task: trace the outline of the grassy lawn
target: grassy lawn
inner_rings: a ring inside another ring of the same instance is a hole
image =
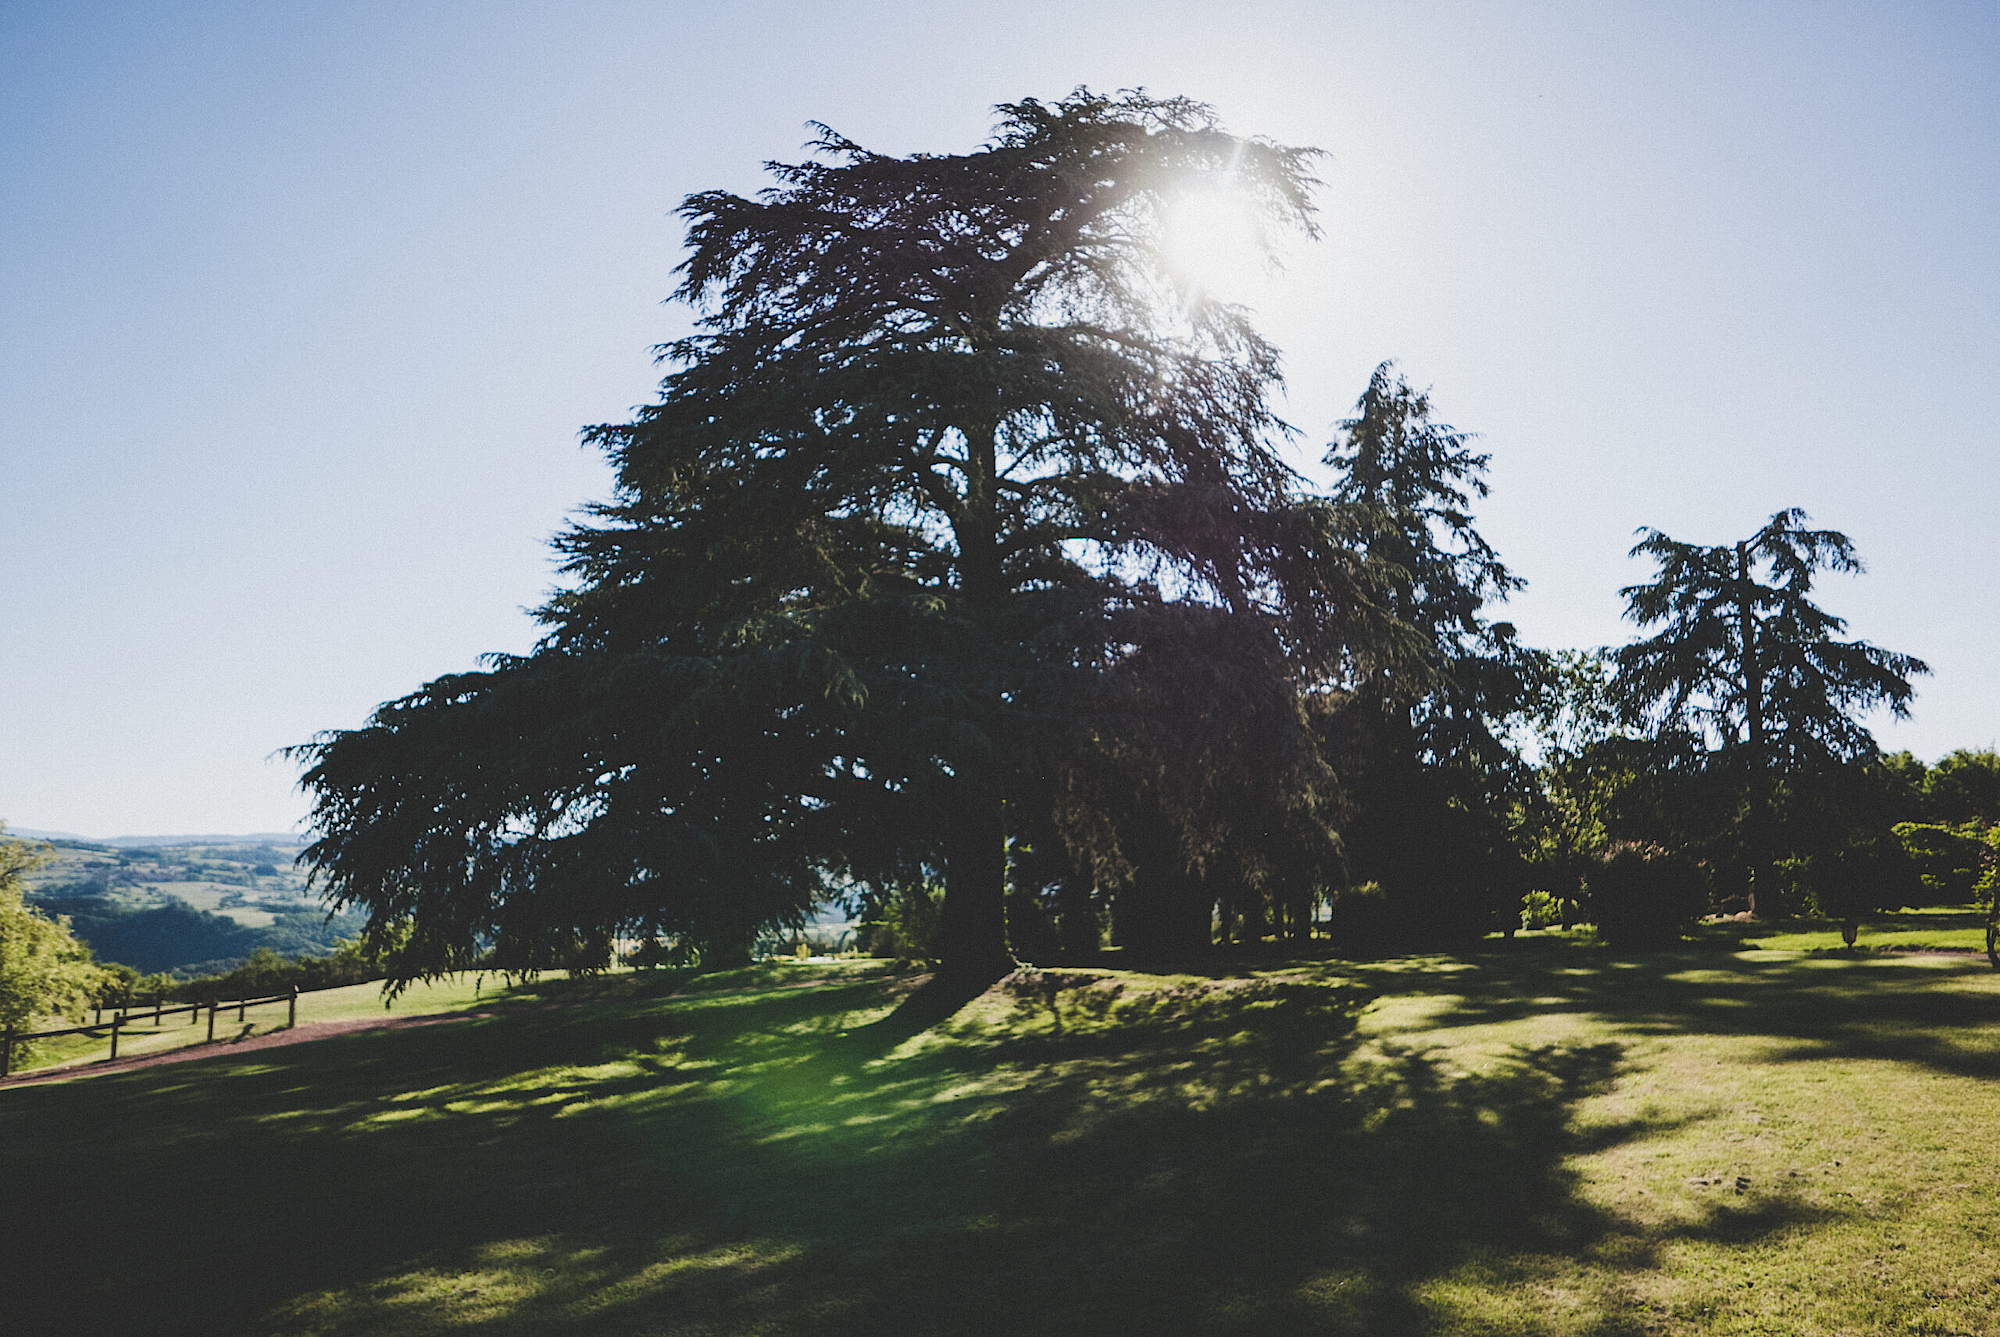
[[[1878,913],[1861,919],[1856,946],[1863,950],[1940,951],[1984,951],[1986,914],[1978,907],[1953,906]],[[1838,951],[1844,948],[1837,922],[1804,920],[1778,925],[1746,926],[1745,943],[1769,949],[1800,951]]]
[[[896,1009],[911,981],[826,967],[773,965],[692,982],[638,973],[539,990],[553,1005],[419,1030],[369,1034],[51,1086],[0,1089],[0,1212],[9,1332],[336,1334],[2000,1333],[2000,979],[1981,958],[1822,954],[1716,945],[1627,960],[1552,933],[1475,954],[1353,963],[1256,961],[1228,973],[1055,972],[985,996],[943,1022]]]

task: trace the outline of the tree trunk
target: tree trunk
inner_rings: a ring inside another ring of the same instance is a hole
[[[1060,886],[1057,899],[1057,916],[1062,949],[1067,956],[1085,957],[1095,955],[1101,948],[1101,928],[1093,885],[1079,873],[1066,876]]]
[[[1738,629],[1743,672],[1746,730],[1747,809],[1745,823],[1745,854],[1749,872],[1746,903],[1753,918],[1758,914],[1758,892],[1769,885],[1769,804],[1762,671],[1758,659],[1748,544],[1741,541],[1735,545],[1738,578],[1737,597]]]
[[[940,974],[965,985],[987,985],[1012,971],[1016,965],[1007,947],[1005,920],[1005,849],[1001,802],[998,792],[964,794],[947,836],[946,892],[939,930]]]
[[[1016,968],[1007,943],[1005,916],[1006,855],[1002,793],[989,755],[957,758],[956,795],[946,839],[946,893],[940,925],[940,974],[966,986],[989,984]],[[995,614],[1006,596],[1000,549],[997,498],[997,424],[987,422],[964,429],[968,447],[962,511],[953,524],[957,543],[959,591],[971,616],[982,624]],[[1000,702],[990,701],[977,706],[971,723],[992,737]]]

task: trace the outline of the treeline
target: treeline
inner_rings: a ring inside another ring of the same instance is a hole
[[[1914,855],[1896,827],[1939,812],[1960,765],[1916,778],[1882,758],[1862,719],[1906,714],[1922,661],[1857,639],[1813,600],[1816,577],[1861,571],[1852,543],[1790,508],[1735,542],[1698,544],[1646,529],[1633,551],[1651,575],[1623,591],[1634,640],[1601,652],[1531,648],[1496,611],[1522,584],[1476,527],[1489,457],[1386,362],[1325,447],[1326,489],[1309,488],[1282,453],[1279,358],[1241,308],[1211,301],[1173,265],[1176,202],[1186,190],[1229,190],[1274,230],[1315,231],[1313,150],[1228,134],[1199,103],[1083,90],[999,107],[993,138],[967,154],[874,155],[830,132],[758,196],[691,195],[680,298],[699,312],[694,333],[664,348],[659,400],[588,435],[615,468],[614,491],[556,539],[566,582],[538,613],[546,633],[532,652],[441,677],[297,748],[319,838],[304,853],[326,890],[409,938],[399,969],[442,972],[495,952],[528,967],[644,938],[666,959],[733,962],[835,898],[901,942],[928,934],[950,987],[982,984],[1028,960],[1119,947],[1158,959],[1326,933],[1348,947],[1452,947],[1519,923],[1527,898],[1590,903],[1594,918],[1630,942],[1664,941],[1710,906],[1773,914],[1890,899]]]
[[[360,931],[358,916],[338,916],[330,921],[324,912],[301,907],[294,912],[275,912],[272,924],[261,927],[246,926],[226,915],[200,910],[179,901],[136,909],[105,897],[38,893],[32,902],[47,914],[67,917],[76,936],[88,945],[99,962],[123,964],[145,974],[166,972],[189,976],[227,970],[260,951],[289,956],[332,951],[340,941]]]

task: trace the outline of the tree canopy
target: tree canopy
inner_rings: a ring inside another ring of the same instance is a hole
[[[1860,716],[1882,705],[1898,718],[1906,716],[1913,691],[1909,678],[1929,672],[1923,661],[1862,642],[1836,640],[1847,624],[1810,600],[1814,577],[1818,572],[1858,573],[1864,569],[1846,535],[1810,528],[1802,510],[1778,511],[1755,535],[1730,545],[1690,545],[1649,528],[1632,551],[1658,563],[1654,581],[1624,589],[1628,618],[1655,633],[1617,650],[1614,690],[1631,718],[1701,765],[1737,776],[1745,794],[1743,837],[1751,874],[1768,873],[1774,779],[1833,769],[1875,757],[1876,745]]]
[[[697,333],[658,350],[669,370],[659,400],[629,422],[589,429],[616,467],[616,493],[558,539],[568,583],[540,613],[548,631],[533,653],[440,680],[300,749],[320,837],[306,853],[334,901],[366,907],[380,932],[407,923],[406,971],[445,970],[484,943],[552,964],[562,953],[601,952],[613,933],[668,935],[720,955],[765,925],[795,923],[828,891],[943,875],[945,969],[984,978],[1008,967],[1002,896],[1010,847],[1053,842],[1080,877],[1196,876],[1247,823],[1269,831],[1334,796],[1311,724],[1312,688],[1394,657],[1402,643],[1344,506],[1300,495],[1276,447],[1290,431],[1272,412],[1279,359],[1241,311],[1193,290],[1168,262],[1162,233],[1178,192],[1225,185],[1276,226],[1313,234],[1311,151],[1229,134],[1196,102],[1079,92],[1001,106],[994,138],[971,154],[882,156],[821,127],[808,162],[769,166],[776,184],[753,199],[717,191],[690,196],[680,298],[703,312]]]
[[[102,977],[89,949],[73,937],[66,919],[44,915],[24,902],[24,875],[43,861],[46,848],[8,837],[0,825],[0,1026],[21,1028],[41,1018],[79,1014]]]
[[[1177,955],[1231,936],[1302,935],[1336,886],[1406,939],[1448,943],[1508,922],[1535,863],[1572,891],[1585,859],[1633,835],[1687,852],[1706,830],[1735,825],[1754,865],[1768,861],[1775,788],[1874,757],[1861,714],[1879,704],[1904,714],[1920,661],[1852,640],[1810,597],[1816,572],[1860,570],[1848,539],[1785,510],[1744,542],[1709,548],[1642,531],[1659,576],[1623,592],[1646,637],[1606,658],[1531,651],[1489,609],[1522,585],[1474,525],[1489,457],[1384,362],[1327,451],[1333,488],[1313,495],[1285,463],[1279,358],[1242,309],[1218,301],[1177,265],[1170,232],[1190,195],[1229,191],[1275,230],[1315,236],[1313,151],[1235,135],[1193,101],[1078,92],[1000,106],[993,137],[971,153],[884,155],[819,126],[805,162],[770,164],[766,191],[690,195],[677,298],[699,313],[694,333],[656,349],[665,373],[656,402],[584,434],[614,465],[615,490],[557,537],[563,575],[534,650],[441,678],[299,748],[318,837],[304,855],[332,903],[367,911],[371,949],[402,979],[484,962],[505,969],[601,965],[621,940],[715,962],[742,958],[760,932],[797,927],[827,899],[903,907],[959,983],[990,982],[1022,943],[1094,948],[1107,910],[1117,943]],[[1509,732],[1535,720],[1560,743],[1531,776]],[[1904,783],[1882,765],[1849,789]]]
[[[1412,639],[1411,655],[1379,658],[1350,686],[1335,745],[1359,798],[1344,824],[1353,874],[1381,884],[1396,907],[1403,930],[1425,939],[1477,937],[1514,897],[1514,855],[1502,822],[1506,798],[1521,782],[1519,762],[1503,737],[1503,722],[1522,708],[1540,662],[1517,645],[1513,625],[1489,619],[1487,608],[1523,585],[1474,526],[1472,507],[1487,494],[1488,455],[1475,447],[1473,436],[1435,418],[1430,396],[1381,363],[1324,459],[1338,474],[1330,499],[1345,514],[1356,549],[1385,573],[1387,606]]]

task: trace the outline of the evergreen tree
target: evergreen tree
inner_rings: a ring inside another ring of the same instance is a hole
[[[1885,704],[1897,718],[1907,717],[1912,677],[1930,671],[1922,661],[1861,642],[1834,639],[1847,624],[1810,601],[1814,575],[1821,571],[1856,575],[1864,569],[1844,534],[1807,528],[1805,513],[1791,508],[1776,514],[1751,538],[1719,546],[1691,545],[1647,528],[1631,553],[1652,558],[1659,567],[1654,581],[1624,588],[1628,619],[1657,633],[1616,650],[1615,692],[1630,715],[1680,756],[1694,758],[1709,774],[1731,777],[1745,795],[1741,834],[1753,912],[1758,892],[1770,887],[1780,781],[1800,786],[1877,755],[1874,739],[1858,717],[1868,709]]]
[[[1385,363],[1378,367],[1325,461],[1341,473],[1330,500],[1348,516],[1359,551],[1389,574],[1388,609],[1416,638],[1414,655],[1382,659],[1358,679],[1334,727],[1358,803],[1344,828],[1354,877],[1381,882],[1407,932],[1435,941],[1485,933],[1491,913],[1518,896],[1519,866],[1504,824],[1505,801],[1524,780],[1518,761],[1502,737],[1498,724],[1521,708],[1537,660],[1517,644],[1512,624],[1489,620],[1484,609],[1522,586],[1474,526],[1471,507],[1487,494],[1487,455],[1475,448],[1472,436],[1432,417],[1432,402]]]
[[[755,199],[713,191],[686,200],[690,250],[677,296],[705,312],[698,333],[660,350],[670,368],[660,399],[630,422],[589,431],[617,468],[616,496],[559,539],[571,584],[541,612],[549,632],[534,653],[440,681],[302,749],[320,837],[307,854],[336,901],[366,906],[378,928],[407,922],[409,969],[444,969],[487,940],[525,944],[530,955],[617,933],[671,934],[716,956],[742,949],[760,926],[796,923],[829,887],[946,884],[938,947],[947,973],[984,981],[1010,965],[1004,922],[1009,833],[1061,831],[1071,867],[1108,878],[1181,874],[1222,841],[1223,789],[1247,766],[1310,771],[1303,686],[1332,678],[1387,633],[1331,508],[1300,499],[1274,447],[1278,359],[1240,311],[1190,291],[1166,262],[1161,229],[1178,191],[1224,183],[1272,223],[1313,233],[1309,152],[1227,134],[1198,103],[1079,91],[1059,102],[1004,105],[994,139],[972,154],[883,156],[822,128],[811,161],[770,167],[777,184]],[[1116,821],[1095,800],[1110,786],[1138,810]]]

